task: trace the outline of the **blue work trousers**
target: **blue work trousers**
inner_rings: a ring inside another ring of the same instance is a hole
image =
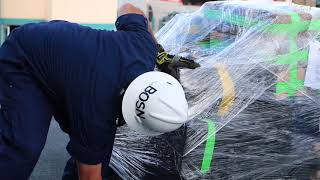
[[[49,102],[48,98],[43,92],[27,69],[25,64],[21,63],[14,63],[0,59],[0,180],[24,180],[28,179],[32,171],[38,160],[42,150],[45,144],[50,123],[53,113],[51,104]]]

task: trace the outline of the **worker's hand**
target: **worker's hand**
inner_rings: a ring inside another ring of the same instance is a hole
[[[102,180],[101,172],[102,170],[102,165],[101,163],[96,165],[89,165],[82,163],[78,161],[77,160],[77,164],[79,177],[80,180]]]
[[[118,11],[117,17],[119,17],[126,14],[131,14],[131,13],[135,14],[139,14],[145,16],[145,13],[144,15],[143,11],[129,3],[125,3],[127,4],[122,5]]]
[[[179,75],[179,69],[181,68],[185,68],[194,69],[200,66],[201,65],[192,60],[179,56],[175,55],[171,55],[166,52],[160,44],[158,44],[158,49],[157,62],[156,60],[157,67],[160,71],[171,75],[178,80],[179,80],[180,76]]]

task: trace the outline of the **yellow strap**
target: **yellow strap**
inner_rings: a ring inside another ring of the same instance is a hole
[[[218,113],[220,116],[224,116],[228,113],[230,108],[233,104],[235,99],[235,91],[234,84],[230,75],[227,70],[223,64],[220,63],[214,66],[217,68],[219,76],[220,76],[220,81],[222,82],[223,92],[223,96],[221,104],[220,104]]]

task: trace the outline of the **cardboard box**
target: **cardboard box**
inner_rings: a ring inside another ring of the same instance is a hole
[[[314,7],[316,6],[316,0],[293,0],[293,2],[297,4],[309,6]]]

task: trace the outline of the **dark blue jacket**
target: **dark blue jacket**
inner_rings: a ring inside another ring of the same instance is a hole
[[[20,61],[27,64],[31,73],[39,83],[39,87],[43,89],[50,99],[55,108],[55,118],[63,129],[70,137],[70,141],[67,147],[68,152],[76,159],[87,164],[98,164],[110,156],[112,149],[116,130],[117,106],[117,100],[121,89],[142,73],[154,70],[156,53],[156,45],[147,29],[147,20],[143,16],[135,14],[129,14],[119,17],[116,23],[117,31],[97,30],[64,21],[54,21],[43,23],[25,25],[13,31],[0,51],[0,59],[5,59],[11,61]]]

